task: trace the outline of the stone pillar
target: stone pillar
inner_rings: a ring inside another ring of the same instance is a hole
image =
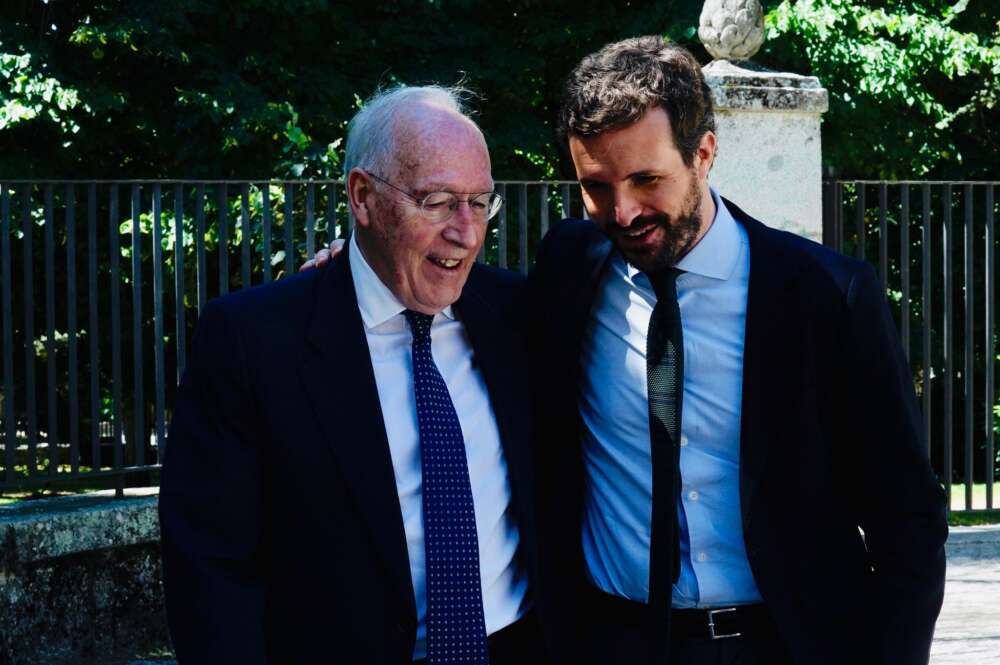
[[[828,107],[828,94],[816,78],[787,73],[772,72],[759,68],[749,69],[750,64],[716,60],[704,68],[706,79],[714,94],[719,149],[709,180],[720,193],[766,224],[800,234],[818,242],[822,242],[822,206],[820,116]]]
[[[764,41],[763,13],[759,0],[706,0],[699,22],[699,38],[715,60],[704,68],[707,83],[713,91],[717,122],[718,152],[709,181],[723,195],[766,224],[800,234],[818,242],[822,242],[822,203],[820,117],[828,108],[828,95],[817,78],[771,71],[749,61]]]

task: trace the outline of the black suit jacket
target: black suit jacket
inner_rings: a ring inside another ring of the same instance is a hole
[[[410,663],[414,646],[416,615],[404,530],[376,384],[345,250],[327,267],[233,294],[209,303],[202,313],[175,406],[162,475],[160,506],[165,593],[172,640],[180,663]],[[522,322],[524,280],[516,274],[476,265],[455,307],[468,333],[496,415],[512,488],[512,506],[520,531],[520,556],[531,578],[537,568],[529,446],[529,415]]]
[[[727,206],[749,235],[750,263],[744,359],[740,445],[740,500],[747,555],[758,587],[797,663],[804,665],[855,663],[926,664],[934,624],[943,598],[946,525],[944,495],[932,473],[910,373],[885,298],[872,267],[794,235],[763,226],[727,200]],[[581,342],[597,286],[613,247],[592,222],[569,220],[553,228],[541,246],[532,282],[535,364],[548,368],[536,384],[545,401],[537,419],[544,580],[547,584],[546,601],[562,603],[562,643],[570,643],[574,626],[586,625],[579,594],[584,578],[580,531],[584,479],[579,445],[580,423],[577,406]]]

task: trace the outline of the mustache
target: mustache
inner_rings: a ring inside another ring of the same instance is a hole
[[[661,213],[656,214],[639,216],[633,219],[627,227],[621,227],[617,225],[612,225],[613,232],[616,234],[624,234],[631,231],[652,225],[670,228],[672,221],[669,215]]]

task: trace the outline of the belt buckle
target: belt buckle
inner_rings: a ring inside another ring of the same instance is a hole
[[[735,607],[729,607],[727,608],[711,609],[707,610],[708,618],[708,625],[710,637],[712,640],[738,637],[742,635],[741,631],[729,634],[717,634],[714,619],[716,614],[735,612],[737,608]]]

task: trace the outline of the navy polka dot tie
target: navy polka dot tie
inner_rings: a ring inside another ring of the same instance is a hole
[[[480,577],[478,543],[473,499],[461,426],[446,385],[432,357],[430,332],[433,316],[407,310],[405,314],[412,333],[412,361],[422,465],[422,487],[427,590],[427,661],[429,665],[489,663]]]

